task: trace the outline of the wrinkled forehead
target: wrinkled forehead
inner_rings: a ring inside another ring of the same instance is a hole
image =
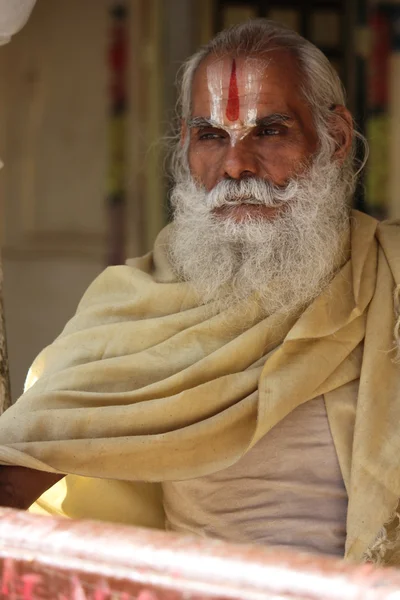
[[[206,69],[207,88],[211,120],[218,123],[227,121],[231,123],[240,122],[251,122],[256,120],[257,112],[263,80],[265,78],[267,65],[266,61],[255,58],[247,58],[239,60],[235,58],[226,57],[210,63]]]
[[[291,100],[298,96],[298,70],[292,55],[287,52],[274,51],[261,56],[234,56],[226,55],[221,57],[209,56],[200,65],[194,77],[192,92],[192,116],[199,116],[211,119],[214,123],[228,126],[237,125],[249,125],[255,121],[264,108],[281,108]]]

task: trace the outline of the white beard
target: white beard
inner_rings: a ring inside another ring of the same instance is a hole
[[[340,168],[317,157],[304,175],[290,181],[286,188],[279,188],[263,180],[251,178],[238,181],[227,180],[220,182],[209,194],[189,176],[183,177],[174,187],[171,199],[175,214],[169,250],[170,258],[179,277],[191,283],[198,294],[200,303],[212,302],[221,309],[229,307],[251,296],[266,314],[281,310],[286,314],[311,303],[320,293],[346,259],[350,212],[346,196],[346,185],[342,180]],[[228,204],[239,204],[245,197],[247,202],[268,206],[286,205],[273,220],[248,216],[242,223],[231,218],[214,215],[213,209]]]

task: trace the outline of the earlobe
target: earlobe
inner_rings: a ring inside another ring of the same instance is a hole
[[[340,163],[344,162],[350,151],[352,146],[354,131],[353,120],[351,114],[345,106],[341,105],[336,105],[332,107],[331,127],[330,130],[336,142],[336,148],[334,152],[334,156]]]

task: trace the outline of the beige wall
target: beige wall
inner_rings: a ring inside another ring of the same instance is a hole
[[[20,395],[27,370],[36,354],[57,336],[74,311],[85,288],[103,268],[106,248],[107,109],[108,70],[106,59],[110,20],[107,12],[112,0],[38,0],[30,21],[9,45],[0,49],[0,153],[6,166],[0,173],[1,237],[4,266],[4,292],[13,400]],[[185,0],[127,0],[129,11],[130,50],[129,83],[130,108],[127,120],[127,252],[129,256],[141,254],[149,249],[166,220],[163,134],[167,132],[175,99],[173,83],[179,64],[196,48],[198,36],[198,3]]]
[[[107,101],[106,94],[107,0],[39,0],[28,25],[9,45],[0,49],[1,104],[0,135],[0,148],[5,167],[0,173],[0,186],[2,202],[2,234],[5,308],[12,390],[14,400],[20,395],[27,369],[35,355],[57,335],[73,312],[83,291],[103,267],[106,233],[104,204],[107,155]]]
[[[27,370],[35,356],[59,334],[67,321],[73,314],[80,298],[90,282],[96,277],[102,267],[94,262],[71,260],[14,260],[6,259],[3,265],[5,282],[4,293],[8,348],[11,382],[11,393],[14,400],[21,395]]]

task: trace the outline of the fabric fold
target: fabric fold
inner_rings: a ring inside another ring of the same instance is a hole
[[[57,340],[40,354],[30,369],[25,393],[0,419],[0,462],[88,477],[151,482],[197,478],[231,466],[263,436],[295,408],[323,393],[330,425],[349,497],[346,557],[360,561],[400,498],[400,437],[398,433],[400,385],[399,368],[393,361],[395,317],[392,294],[400,283],[399,224],[381,224],[367,216],[354,211],[351,226],[351,256],[323,292],[301,315],[276,314],[266,317],[244,301],[239,313],[233,308],[217,313],[211,304],[199,307],[188,283],[176,281],[166,252],[170,226],[159,235],[154,252],[121,266],[107,269],[87,290],[76,313]]]

